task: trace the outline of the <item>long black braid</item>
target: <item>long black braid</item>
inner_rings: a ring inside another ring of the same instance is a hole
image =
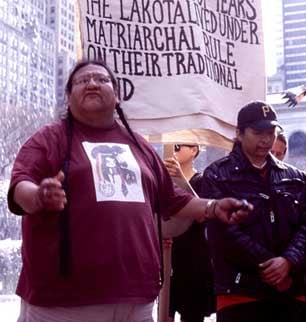
[[[73,117],[69,108],[67,112],[66,123],[67,148],[63,164],[64,181],[62,185],[66,195],[67,202],[60,216],[59,222],[60,230],[60,243],[59,247],[60,263],[60,272],[63,276],[67,276],[70,272],[71,256],[71,244],[69,224],[69,210],[70,202],[68,177],[70,161],[71,157],[71,152],[73,129]]]
[[[135,142],[137,146],[143,154],[148,162],[153,173],[154,173],[154,167],[151,161],[137,138],[134,133],[131,129],[127,121],[122,108],[121,107],[119,103],[116,106],[116,110],[119,117],[123,125],[124,125],[128,132]],[[161,270],[160,274],[161,278],[161,282],[160,280],[161,285],[163,284],[164,280],[164,269],[163,250],[162,233],[162,229],[161,224],[162,226],[160,211],[159,209],[156,209],[157,216],[158,234],[160,250]],[[159,178],[157,175],[157,180],[159,180]]]

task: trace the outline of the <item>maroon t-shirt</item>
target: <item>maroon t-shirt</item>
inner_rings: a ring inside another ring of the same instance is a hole
[[[126,130],[117,123],[107,130],[91,128],[74,121],[69,172],[69,224],[71,243],[71,271],[67,278],[59,274],[59,213],[43,213],[32,215],[27,215],[22,218],[22,232],[23,238],[22,251],[23,265],[16,293],[31,304],[46,306],[68,306],[107,303],[143,303],[154,300],[159,291],[160,256],[154,214],[158,208],[164,217],[173,215],[188,203],[192,197],[181,190],[173,187],[172,182],[160,159],[150,145],[142,137],[137,136],[146,154],[140,150]],[[61,121],[43,128],[27,141],[18,154],[14,165],[9,192],[9,208],[17,214],[25,214],[13,201],[13,189],[19,181],[28,180],[38,184],[46,177],[55,176],[62,167],[67,148],[65,122]]]

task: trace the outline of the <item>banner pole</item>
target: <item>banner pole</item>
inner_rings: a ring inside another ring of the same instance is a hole
[[[163,243],[163,249],[164,273],[164,281],[163,286],[159,294],[158,303],[158,322],[168,322],[169,311],[170,289],[171,264],[172,239],[168,244]],[[173,154],[173,144],[165,144],[163,151],[163,158],[171,157]]]
[[[81,27],[80,10],[80,5],[79,1],[76,1],[75,4],[75,31],[76,29],[75,36],[76,54],[76,56],[77,60],[81,60],[83,57],[83,48],[81,31]]]

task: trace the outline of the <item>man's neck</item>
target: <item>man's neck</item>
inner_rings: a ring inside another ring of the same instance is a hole
[[[257,169],[261,170],[266,166],[267,162],[268,161],[264,161],[261,165],[253,164],[252,162],[252,166],[256,168]]]
[[[267,158],[251,158],[251,157],[247,155],[247,157],[248,159],[255,168],[261,169],[265,166],[267,162]]]

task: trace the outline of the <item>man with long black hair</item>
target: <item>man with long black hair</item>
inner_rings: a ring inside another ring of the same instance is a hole
[[[22,298],[19,322],[49,322],[84,321],[99,322],[104,321],[151,322],[153,305],[161,286],[161,260],[158,236],[155,226],[155,215],[166,218],[173,215],[194,218],[201,221],[211,218],[218,218],[228,223],[232,223],[245,217],[251,207],[245,211],[239,210],[242,203],[235,199],[210,200],[195,198],[174,187],[166,169],[149,143],[130,129],[118,101],[116,79],[107,65],[100,61],[84,61],[77,64],[71,73],[67,85],[68,114],[66,119],[47,125],[34,134],[21,148],[14,164],[8,196],[9,207],[12,212],[22,216],[22,253],[23,265],[16,293]],[[124,127],[114,118],[116,110]]]

